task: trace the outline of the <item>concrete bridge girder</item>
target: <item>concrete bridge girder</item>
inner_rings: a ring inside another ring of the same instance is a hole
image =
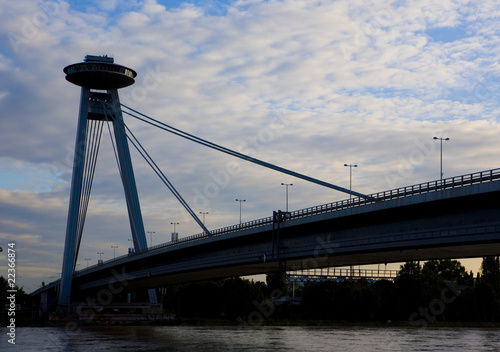
[[[500,194],[500,181],[482,184],[391,200],[288,220],[280,223],[280,260],[273,259],[272,226],[267,225],[205,238],[190,242],[180,242],[145,253],[141,253],[80,272],[74,276],[75,290],[93,290],[108,285],[113,280],[123,280],[127,285],[127,289],[144,288],[209,279],[260,274],[278,270],[281,262],[286,262],[288,270],[294,270],[318,267],[342,266],[449,258],[466,258],[500,254],[500,204],[494,201]]]

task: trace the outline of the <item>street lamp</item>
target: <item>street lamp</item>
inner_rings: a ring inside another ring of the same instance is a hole
[[[434,137],[432,138],[435,140],[439,140],[440,142],[440,178],[441,182],[443,178],[443,140],[446,141],[450,140],[450,138]]]
[[[288,184],[286,183],[282,183],[280,184],[286,186],[286,212],[288,212],[288,186],[293,186],[293,184],[292,183]]]
[[[91,258],[86,258],[83,260],[87,261],[87,269],[89,266],[89,260],[90,262]]]
[[[240,226],[242,223],[242,215],[241,217],[242,211],[242,202],[246,202],[246,200],[244,199],[236,199],[234,200],[240,202]]]
[[[99,253],[100,258],[98,264],[101,264],[102,263],[102,259],[101,255],[105,253],[102,252],[97,252],[98,255]]]
[[[177,222],[171,222],[171,223],[173,226],[174,232],[173,230],[174,234],[176,231],[176,225],[180,224]]]
[[[208,210],[207,212],[200,212],[198,213],[203,215],[203,225],[205,225],[205,215],[209,214]]]
[[[150,234],[150,247],[152,247],[152,235],[156,233],[153,231],[147,231],[148,234]]]
[[[350,171],[350,186],[349,190],[352,191],[352,168],[354,167],[358,167],[358,165],[356,164],[344,164],[345,167],[349,167]],[[352,194],[350,194],[350,199],[352,198]]]
[[[172,239],[170,239],[174,242],[178,241],[178,234],[176,232],[176,225],[180,224],[177,222],[171,222],[172,226],[173,224],[173,228]]]
[[[117,247],[118,249],[118,246],[111,246],[112,249],[113,247],[114,253],[114,261],[115,259],[115,251]]]

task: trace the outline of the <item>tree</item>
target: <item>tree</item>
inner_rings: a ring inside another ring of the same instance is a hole
[[[7,292],[12,289],[16,290],[15,297],[16,297],[15,304],[21,306],[21,311],[17,311],[15,316],[16,320],[16,325],[20,326],[32,323],[32,297],[24,291],[24,289],[17,286],[13,288],[9,286],[9,281],[0,275],[0,297],[2,297],[2,309],[5,303],[10,303],[4,299],[11,294]],[[0,314],[0,323],[3,324],[7,323],[9,316],[8,314]]]
[[[432,299],[427,293],[427,289],[424,284],[422,273],[422,268],[418,262],[409,261],[400,266],[400,270],[398,276],[395,281],[395,290],[398,301],[397,304],[400,315],[399,319],[406,319],[421,306],[423,306]]]
[[[398,274],[398,278],[404,279],[411,278],[415,278],[420,276],[421,274],[422,268],[418,262],[410,261],[405,263],[405,264],[400,266],[400,270]]]
[[[424,275],[436,275],[442,279],[447,281],[454,282],[460,285],[465,285],[472,286],[472,275],[467,274],[466,268],[457,260],[443,259],[439,260],[432,260],[425,262],[422,271]]]
[[[487,256],[489,257],[484,257],[482,262],[481,269],[481,282],[491,285],[494,290],[498,293],[500,293],[500,259],[497,255],[496,257],[492,256]]]
[[[202,318],[217,317],[221,310],[221,281],[202,281],[200,282],[195,282],[183,285],[176,292],[178,307],[178,314],[182,317],[193,317]]]
[[[496,321],[500,320],[500,260],[498,256],[489,256],[484,258],[481,267],[481,278],[476,286],[476,307],[479,320]]]
[[[282,294],[280,295],[286,296],[288,293],[288,285],[287,281],[286,272],[282,270],[279,271],[271,272],[266,275],[266,279],[267,287],[269,292],[267,293],[269,294],[274,291],[277,292],[281,292]]]
[[[396,320],[398,317],[398,311],[396,303],[398,301],[395,290],[395,286],[393,282],[386,280],[380,280],[375,282],[373,286],[374,292],[377,302],[374,308],[374,316],[375,320],[385,321],[390,320]]]
[[[264,301],[265,297],[263,291],[262,293],[263,285],[259,282],[250,281],[248,280],[237,277],[224,280],[222,288],[221,295],[225,316],[229,318],[243,317],[255,311],[259,311],[257,305],[256,307],[255,302],[260,303]]]

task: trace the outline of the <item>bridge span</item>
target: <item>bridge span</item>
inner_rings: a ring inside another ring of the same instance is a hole
[[[127,255],[75,272],[73,280],[73,292],[81,295],[119,280],[126,283],[127,289],[149,288],[200,280],[269,273],[280,269],[290,270],[423,260],[451,258],[469,258],[500,254],[500,204],[497,200],[500,195],[500,169],[489,170],[395,189],[372,194],[368,197],[359,197],[286,213],[279,211],[269,217],[212,231],[210,235],[198,234],[181,239],[177,242],[163,243],[138,253]],[[35,291],[34,295],[50,290],[58,292],[60,281],[55,281]]]

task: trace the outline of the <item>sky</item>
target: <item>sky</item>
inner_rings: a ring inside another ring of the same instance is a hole
[[[63,67],[82,61],[86,55],[107,55],[138,72],[135,85],[119,90],[122,103],[184,131],[260,159],[344,187],[349,188],[349,169],[343,164],[358,164],[352,171],[352,190],[367,194],[440,178],[440,148],[433,136],[451,138],[443,143],[443,168],[444,178],[498,167],[500,122],[499,1],[442,0],[397,1],[343,0],[330,1],[290,0],[113,1],[0,0],[0,247],[0,275],[6,276],[6,244],[16,242],[18,283],[29,291],[60,277],[80,92],[80,88],[65,81]],[[344,199],[349,196],[221,154],[125,116],[125,121],[196,214],[207,211],[205,223],[210,230],[239,223],[239,199],[243,199],[242,222],[273,215],[271,211],[285,208],[285,187],[280,183],[289,183],[289,210],[294,210]],[[131,238],[123,192],[109,135],[105,128],[78,263],[80,269],[98,262],[100,251],[104,260],[113,259],[113,246],[117,246],[116,255],[126,254]],[[180,238],[202,232],[138,154],[131,151],[146,231],[154,244],[169,241],[174,222]],[[463,261],[468,269],[478,272],[480,259]]]

